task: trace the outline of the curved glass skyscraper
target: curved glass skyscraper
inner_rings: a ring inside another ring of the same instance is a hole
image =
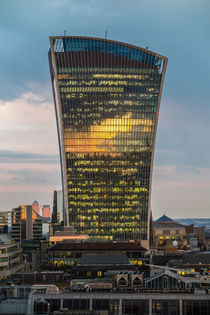
[[[84,37],[50,37],[49,60],[56,112],[62,169],[65,207],[65,223],[73,226],[78,233],[87,234],[93,238],[97,237],[109,240],[123,240],[134,239],[147,240],[149,232],[151,186],[154,148],[159,109],[160,99],[167,62],[167,58],[142,48],[110,40]]]

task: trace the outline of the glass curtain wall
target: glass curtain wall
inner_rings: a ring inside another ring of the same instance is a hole
[[[109,240],[147,239],[150,202],[151,178],[154,146],[161,90],[167,59],[143,49],[125,44],[103,39],[99,39],[67,37],[58,38],[52,37],[49,55],[52,81],[55,101],[62,167],[62,173],[66,206],[67,210],[66,221],[75,228],[78,233],[87,234],[93,238],[97,237]]]

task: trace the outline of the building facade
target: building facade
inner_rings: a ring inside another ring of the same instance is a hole
[[[41,216],[38,213],[33,210],[31,205],[22,205],[18,207],[13,209],[11,213],[11,230],[10,234],[17,242],[21,242],[23,240],[39,240],[48,235],[49,235],[49,222],[48,222]]]
[[[85,235],[84,234],[80,235],[76,234],[73,227],[71,226],[66,226],[62,227],[62,230],[58,230],[54,232],[54,235],[50,235],[49,238],[49,243],[51,244],[55,244],[58,242],[62,242],[67,240],[75,242],[88,240],[86,239],[89,238]]]
[[[0,237],[0,279],[10,276],[12,273],[23,270],[24,266],[22,261],[20,244],[16,242],[15,241],[10,235],[6,234],[1,234]]]
[[[78,234],[86,234],[93,238],[97,237],[108,240],[122,240],[133,239],[148,240],[149,234],[151,183],[155,139],[161,94],[167,62],[167,58],[142,48],[110,40],[82,37],[50,37],[50,45],[49,58],[56,113],[62,170],[63,192],[64,190],[65,225],[73,225]]]
[[[0,233],[6,233],[10,232],[11,222],[11,211],[1,211],[0,214]]]
[[[53,224],[58,222],[58,214],[57,207],[58,209],[57,204],[57,191],[54,191],[53,194],[53,205],[52,209],[51,222]]]
[[[64,212],[63,205],[63,195],[62,190],[57,190],[59,191],[54,191],[53,196],[53,208],[52,212],[51,221],[53,223],[59,223],[63,222],[63,217]]]
[[[59,243],[59,242],[47,249],[48,264],[54,267],[62,268],[63,267],[67,267],[73,265],[78,264],[80,260],[83,255],[106,254],[114,255],[117,254],[125,254],[129,260],[133,265],[141,265],[143,261],[149,262],[149,257],[147,257],[145,248],[141,247],[139,243],[123,242],[79,242],[75,240],[74,242],[65,242]],[[95,259],[95,264],[99,263]]]
[[[187,245],[187,239],[186,226],[185,226],[170,218],[165,215],[164,215],[157,219],[154,223],[154,235],[156,248],[163,249],[167,252],[173,251],[173,252],[186,247]]]
[[[38,201],[35,200],[32,204],[32,208],[36,213],[40,214],[40,206],[38,202]]]
[[[48,220],[50,220],[51,214],[50,205],[43,205],[42,210],[42,216]]]

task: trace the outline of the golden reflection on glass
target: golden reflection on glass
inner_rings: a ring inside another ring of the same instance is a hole
[[[74,226],[77,232],[107,240],[146,239],[147,234],[150,188],[150,177],[152,161],[152,152],[157,121],[157,109],[162,76],[159,65],[154,64],[155,57],[149,56],[144,67],[144,57],[138,67],[111,66],[103,65],[106,55],[103,49],[104,58],[101,62],[101,66],[74,66],[75,51],[81,45],[78,39],[74,47],[69,43],[69,54],[68,58],[60,52],[56,54],[58,87],[61,107],[61,112],[57,111],[58,119],[58,124],[61,124],[64,132],[60,143],[64,148],[66,163],[66,175],[68,197],[69,217],[70,224]],[[95,46],[92,53],[88,47],[88,57],[82,61],[88,62],[88,58],[95,58]],[[86,44],[82,42],[81,47],[82,53]],[[136,50],[136,55],[147,54]],[[58,96],[56,91],[55,99],[58,103]],[[113,55],[115,59],[119,50]],[[70,54],[73,48],[73,55]],[[68,66],[69,62],[73,65]]]

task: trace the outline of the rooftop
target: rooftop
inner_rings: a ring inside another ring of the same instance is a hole
[[[103,52],[109,52],[113,53],[115,51],[116,47],[127,47],[127,55],[132,55],[132,58],[138,59],[139,55],[131,54],[135,51],[141,51],[144,55],[150,55],[160,59],[167,60],[167,58],[161,55],[151,51],[146,48],[144,48],[126,43],[113,40],[109,39],[92,37],[78,36],[50,36],[50,42],[53,44],[55,52],[57,52],[70,51],[70,47],[71,45],[71,50],[76,51],[87,50],[89,49],[88,42],[92,41],[94,44],[96,49],[100,47],[103,48]],[[108,51],[105,51],[106,47],[103,43],[109,43],[113,45],[109,45]],[[121,50],[117,49],[120,50],[116,53],[120,54]],[[75,43],[78,45],[73,45]]]
[[[181,228],[186,226],[182,224],[181,224],[165,215],[164,213],[161,217],[154,222],[154,227],[163,228]]]
[[[120,242],[88,242],[76,243],[70,242],[67,242],[63,243],[58,243],[52,246],[49,250],[52,251],[118,251],[122,250],[133,251],[133,250],[138,251],[146,251],[146,249],[140,245],[140,243]]]
[[[182,258],[184,258],[183,261],[184,264],[195,264],[195,265],[199,264],[206,265],[210,265],[210,252],[197,252],[199,253],[195,253],[190,255],[186,255]]]
[[[159,221],[161,222],[157,221],[155,222],[154,223],[154,227],[157,228],[157,227],[160,228],[181,228],[185,229],[185,225],[179,224],[178,222],[174,221],[162,222],[163,221]]]
[[[7,245],[7,244],[15,242],[15,240],[8,234],[0,234],[0,245]]]
[[[83,254],[79,262],[79,265],[106,265],[111,264],[111,265],[115,264],[120,265],[129,265],[129,261],[126,255],[124,254]]]
[[[160,218],[155,221],[158,222],[172,222],[175,220],[173,220],[164,214],[160,217]]]

